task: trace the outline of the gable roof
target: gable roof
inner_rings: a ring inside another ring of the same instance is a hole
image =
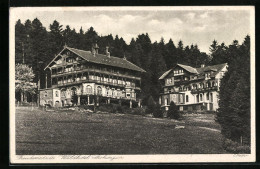
[[[224,63],[222,64],[221,64],[209,66],[197,68],[194,68],[190,66],[179,64],[178,64],[173,68],[169,70],[164,73],[163,74],[159,79],[160,80],[164,79],[176,66],[180,66],[181,67],[187,71],[191,73],[199,75],[203,75],[203,73],[209,71],[213,71],[213,74],[210,76],[214,76],[222,70],[227,64],[228,63]]]
[[[173,70],[171,69],[169,70],[164,73],[162,74],[164,75],[160,75],[162,76],[158,79],[161,80],[163,79]]]
[[[79,56],[85,60],[89,62],[106,65],[128,69],[141,72],[146,72],[146,71],[134,64],[125,59],[111,56],[109,57],[105,56],[107,55],[99,54],[95,54],[95,56],[89,51],[82,50],[68,47],[67,46],[63,49],[67,49]],[[53,61],[56,57],[51,61],[52,63]],[[45,68],[46,69],[50,64]]]
[[[180,64],[176,64],[181,67],[187,71],[191,73],[196,73],[194,74],[198,73],[196,69],[197,68],[194,68],[190,66]]]
[[[211,71],[218,72],[222,69],[228,64],[226,63],[222,63],[224,64],[220,64],[209,66],[204,67],[196,68],[198,72],[198,73],[202,73],[207,71]]]

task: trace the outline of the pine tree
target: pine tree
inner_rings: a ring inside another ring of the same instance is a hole
[[[237,41],[235,41],[228,47],[226,51],[229,59],[228,72],[226,72],[224,77],[222,78],[221,83],[219,97],[219,107],[217,115],[217,120],[220,124],[222,128],[222,133],[225,137],[234,141],[241,142],[241,140],[246,144],[250,144],[250,51],[249,53],[250,46],[248,46],[250,39],[247,35],[243,44],[239,45]]]
[[[63,32],[62,25],[60,25],[58,21],[54,20],[53,24],[50,25],[49,42],[49,49],[52,54],[58,54],[61,50],[62,49],[64,44],[63,39]]]
[[[153,47],[150,53],[149,53],[151,60],[150,70],[151,77],[151,81],[152,85],[150,88],[150,92],[154,99],[155,98],[159,98],[159,92],[161,88],[161,85],[158,80],[161,75],[167,70],[163,55],[162,54],[164,49],[161,49],[162,44],[155,44],[157,43],[153,44]]]
[[[225,63],[228,63],[229,60],[228,55],[226,49],[227,51],[227,46],[223,43],[220,44],[222,45],[217,45],[217,41],[213,41],[213,45],[212,43],[211,48],[212,46],[211,51],[211,59],[210,64],[213,65]],[[218,46],[216,47],[214,46],[216,45]]]
[[[85,33],[83,41],[84,41],[82,46],[84,50],[86,50],[91,51],[92,49],[93,44],[97,42],[98,40],[98,35],[96,31],[95,31],[93,27],[90,27]]]
[[[24,38],[23,37],[25,33],[24,26],[21,22],[20,18],[16,23],[15,28],[15,62],[18,63],[22,63],[23,61],[23,42]]]
[[[165,61],[167,68],[168,69],[172,68],[175,64],[176,66],[177,61],[176,50],[176,48],[171,38],[168,43],[166,45],[166,52],[167,52],[165,57]]]

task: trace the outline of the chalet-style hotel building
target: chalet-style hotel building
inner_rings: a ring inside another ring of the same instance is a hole
[[[51,84],[49,88],[43,89],[40,90],[40,105],[48,104],[52,106],[60,107],[72,104],[72,99],[76,99],[73,102],[80,106],[80,104],[91,105],[98,104],[102,101],[109,103],[112,101],[123,101],[128,103],[131,108],[133,104],[140,106],[140,100],[137,95],[140,93],[141,77],[141,73],[145,72],[144,70],[130,62],[124,58],[112,57],[106,48],[106,54],[98,54],[98,45],[96,44],[92,46],[92,51],[87,51],[71,48],[65,45],[63,50],[46,66],[45,70],[46,74],[50,73]],[[46,76],[46,82],[47,80],[47,74]]]
[[[159,79],[163,85],[163,89],[160,95],[159,100],[159,104],[167,110],[169,106],[171,101],[172,101],[178,106],[180,111],[215,111],[218,107],[218,95],[220,83],[220,79],[222,78],[224,74],[227,70],[227,63],[223,64],[209,66],[206,67],[202,64],[200,68],[195,68],[186,65],[178,64],[173,68],[165,72]]]

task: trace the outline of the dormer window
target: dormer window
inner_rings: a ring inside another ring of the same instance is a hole
[[[174,70],[174,74],[177,75],[178,74],[182,74],[183,73],[183,69],[179,69],[181,70]]]

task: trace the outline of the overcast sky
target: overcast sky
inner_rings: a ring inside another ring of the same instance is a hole
[[[83,11],[69,10],[63,11],[23,10],[14,11],[16,20],[21,19],[22,23],[23,23],[28,19],[32,20],[37,17],[42,23],[45,28],[49,31],[49,26],[55,19],[64,27],[69,24],[71,28],[75,28],[78,33],[81,26],[85,32],[92,25],[99,35],[107,35],[111,33],[113,36],[118,35],[124,39],[128,44],[132,37],[136,38],[138,34],[144,33],[148,33],[152,41],[160,41],[162,36],[167,43],[171,37],[176,46],[178,42],[181,39],[185,45],[197,44],[201,51],[209,53],[209,46],[215,38],[219,43],[224,42],[228,45],[236,38],[241,43],[246,35],[250,33],[250,14],[248,10],[233,10],[229,11],[225,10],[175,10],[174,8],[171,10],[162,10],[158,9],[148,10],[119,10],[121,11],[113,10],[89,10],[86,7]]]

